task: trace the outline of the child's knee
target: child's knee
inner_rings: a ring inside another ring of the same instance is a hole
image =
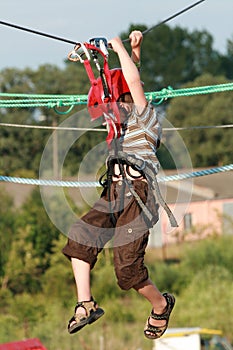
[[[144,265],[143,269],[137,270],[136,271],[134,266],[127,266],[125,267],[115,267],[115,271],[117,279],[117,282],[119,286],[122,290],[128,290],[132,288],[148,278],[148,272],[146,267]]]

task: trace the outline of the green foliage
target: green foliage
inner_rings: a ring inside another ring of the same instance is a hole
[[[232,317],[228,317],[229,312],[232,308],[233,289],[232,288],[232,273],[222,266],[209,264],[208,266],[204,265],[196,274],[192,279],[190,283],[182,293],[177,304],[176,311],[176,320],[177,326],[194,326],[198,325],[205,328],[208,324],[208,328],[217,329],[221,329],[226,337],[232,338],[232,330],[233,324]]]
[[[176,88],[188,81],[192,81],[197,77],[205,73],[209,73],[214,75],[219,74],[225,74],[224,66],[221,63],[221,55],[213,49],[213,37],[206,31],[197,31],[189,32],[187,29],[178,27],[172,28],[165,24],[160,26],[146,35],[143,40],[142,61],[142,78],[148,91],[156,91],[168,86]],[[144,30],[143,26],[134,25],[130,27],[129,32],[133,29],[139,29]],[[122,35],[123,39],[128,36],[125,32]],[[232,58],[229,57],[232,63]]]
[[[190,97],[182,97],[172,100],[167,111],[167,118],[174,127],[207,126],[223,125],[230,124],[232,120],[231,111],[233,107],[232,92],[222,92],[217,94],[197,95]],[[233,145],[230,129],[224,129],[214,128],[210,129],[205,129],[190,130],[179,131],[188,150],[194,167],[211,166],[218,166],[223,164],[227,164],[231,162],[231,152]],[[184,86],[184,88],[213,85],[219,84],[230,83],[224,77],[214,77],[210,75],[204,75],[197,78],[195,81]],[[179,150],[174,149],[174,153],[179,158]],[[173,140],[172,137],[167,140],[168,144],[172,144]]]
[[[42,300],[40,295],[36,295],[32,298],[30,294],[25,293],[16,296],[12,301],[8,311],[10,315],[14,315],[16,319],[16,323],[21,323],[21,330],[17,333],[22,335],[22,330],[24,338],[29,338],[32,330],[37,324],[39,319],[42,319],[45,315],[44,301]]]
[[[66,242],[67,238],[61,234],[59,238],[56,242],[55,240],[52,250],[52,253],[50,261],[50,267],[46,271],[41,278],[43,294],[44,296],[50,303],[56,300],[64,307],[72,307],[75,302],[75,291],[76,291],[70,262],[68,260],[61,252]]]
[[[97,301],[105,303],[103,302],[110,300],[111,300],[118,297],[120,298],[124,295],[120,289],[117,285],[116,276],[115,278],[114,270],[111,257],[111,252],[107,251],[104,250],[99,260],[103,261],[101,265],[101,261],[98,262],[98,269],[93,274],[92,280],[93,290],[93,294]],[[105,262],[103,265],[104,259],[105,258],[106,258]],[[108,283],[105,282],[108,281]],[[103,293],[104,290],[104,295]]]
[[[23,293],[23,294],[16,296],[13,298],[9,299],[9,305],[7,310],[0,318],[0,326],[1,330],[0,341],[1,343],[23,339],[31,337],[32,332],[34,327],[37,327],[38,323],[45,315],[45,311],[44,302],[40,295],[33,295],[33,298],[30,294]]]
[[[183,252],[183,256],[181,262],[177,267],[179,272],[176,276],[172,289],[176,291],[179,295],[187,286],[198,273],[205,267],[213,266],[217,266],[222,268],[226,270],[232,275],[232,262],[233,256],[232,249],[232,242],[233,240],[231,236],[222,236],[200,241],[195,243],[189,247]]]
[[[24,204],[21,210],[21,214],[18,221],[18,224],[23,230],[26,226],[28,231],[27,240],[31,243],[36,256],[40,260],[41,268],[48,266],[48,254],[50,254],[53,245],[53,241],[57,239],[60,233],[49,219],[45,210],[42,203],[38,187],[32,193],[28,200]]]
[[[174,263],[174,264],[167,263],[165,262],[159,261],[154,265],[150,266],[150,273],[151,279],[155,282],[159,289],[159,290],[164,291],[171,290],[177,293],[179,292],[180,285],[176,287],[177,282],[177,278],[178,280],[180,275],[179,265]]]
[[[39,284],[40,274],[41,272],[39,268],[39,258],[37,258],[31,242],[28,242],[27,239],[29,232],[29,228],[25,226],[24,230],[19,230],[17,235],[14,240],[11,246],[11,249],[8,255],[8,259],[5,265],[3,280],[4,286],[9,288],[9,290],[16,294],[26,291],[34,293],[38,290]]]
[[[12,230],[7,237],[8,243],[4,235],[2,240],[3,244],[2,249],[7,242],[5,249],[1,254],[1,263],[2,287],[7,288],[15,294],[19,294],[25,292],[34,293],[42,289],[42,281],[41,277],[50,265],[50,261],[54,245],[58,239],[60,234],[48,217],[46,212],[42,204],[40,195],[38,189],[35,189],[22,208],[18,209],[17,216],[17,224],[13,233]],[[2,219],[2,228],[1,235],[5,230],[9,230],[7,222],[7,215],[5,215],[5,221]],[[8,214],[12,221],[13,217],[9,209]],[[56,204],[61,209],[60,203]]]
[[[233,274],[232,267],[232,236],[224,236],[222,237],[216,237],[201,241],[195,244],[195,249],[189,248],[183,258],[181,265],[186,270],[192,271],[193,276],[201,270],[203,266],[210,266],[208,265],[220,266],[224,268],[229,271],[229,273]]]
[[[4,272],[4,267],[7,261],[9,252],[10,251],[13,240],[14,233],[15,229],[16,217],[16,213],[13,204],[13,200],[12,198],[2,186],[0,189],[1,204],[0,209],[0,243],[1,241],[0,250],[0,278],[3,276]]]
[[[133,290],[125,292],[117,286],[112,263],[112,250],[104,250],[100,256],[92,275],[93,294],[98,302],[105,310],[105,316],[93,325],[90,333],[90,327],[84,328],[76,337],[69,337],[66,329],[67,323],[72,314],[76,299],[76,291],[70,262],[62,255],[61,250],[67,238],[60,234],[59,239],[55,241],[51,253],[50,264],[45,273],[41,273],[42,293],[35,289],[29,294],[24,292],[22,286],[20,295],[13,293],[8,289],[1,290],[0,317],[0,342],[6,342],[25,337],[38,337],[51,350],[67,350],[74,349],[78,342],[82,348],[95,347],[97,342],[103,342],[114,350],[127,345],[129,349],[137,344],[145,349],[150,349],[143,336],[143,327],[150,310],[150,304]],[[182,258],[173,262],[151,261],[147,264],[150,272],[151,279],[155,281],[161,291],[168,290],[175,293],[177,301],[176,306],[171,318],[170,327],[198,326],[221,329],[232,341],[232,324],[230,311],[232,296],[232,271],[231,264],[233,257],[231,236],[224,236],[213,239],[205,240],[191,244],[182,251]],[[34,275],[33,264],[24,260],[24,266],[13,266],[15,283],[21,283],[22,275],[27,273],[27,268]],[[114,328],[114,339],[111,335]],[[17,323],[17,327],[12,326]]]

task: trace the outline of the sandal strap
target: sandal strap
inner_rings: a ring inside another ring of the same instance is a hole
[[[167,326],[154,326],[149,323],[149,322],[148,320],[147,327],[145,330],[147,332],[149,331],[150,332],[157,335],[158,334],[162,333],[164,328]]]
[[[96,301],[93,300],[93,298],[90,299],[92,300],[86,301],[77,302],[76,307],[75,305],[74,317],[77,322],[77,320],[79,321],[82,319],[88,318],[91,314],[91,313],[96,311],[97,310],[96,305],[97,305]],[[85,314],[81,313],[82,312],[77,312],[78,308],[79,308],[81,307],[85,310]]]
[[[175,304],[175,297],[172,295],[167,293],[163,293],[163,295],[166,299],[167,303],[166,309],[164,313],[159,315],[155,313],[154,314],[153,308],[150,315],[147,321],[144,331],[145,336],[150,339],[156,339],[161,337],[165,332],[168,326],[169,318],[172,310]],[[150,317],[156,320],[164,320],[166,321],[164,325],[162,326],[154,326],[150,324]]]
[[[168,321],[172,310],[174,306],[175,302],[175,299],[173,295],[167,293],[163,293],[163,295],[165,298],[167,302],[167,304],[165,312],[161,314],[156,314],[152,308],[151,315],[150,315],[153,319],[158,320],[164,320]]]

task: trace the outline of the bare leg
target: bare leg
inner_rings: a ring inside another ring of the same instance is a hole
[[[150,279],[147,279],[147,280],[135,286],[134,287],[134,288],[137,292],[143,296],[151,303],[153,310],[156,314],[161,314],[166,310],[167,302],[165,298],[160,292],[156,286],[152,283]],[[157,327],[162,326],[165,324],[165,320],[155,320],[151,318],[150,319],[150,324]]]
[[[89,301],[91,298],[90,276],[90,264],[84,261],[80,260],[76,258],[71,258],[71,262],[74,276],[76,284],[78,302],[85,301]],[[84,315],[85,315],[85,309],[82,307],[78,307],[76,311],[78,310],[78,312]],[[76,321],[72,321],[70,325],[71,327],[75,322],[76,324]]]
[[[80,260],[76,258],[71,258],[72,267],[76,284],[78,300],[79,302],[84,301],[89,301],[91,298],[90,276],[90,264],[84,261]]]
[[[104,310],[98,307],[95,301],[90,298],[92,298],[90,282],[90,264],[82,260],[75,258],[71,258],[71,260],[77,291],[77,297],[79,304],[76,305],[75,309],[75,313],[73,317],[69,321],[68,325],[68,329],[69,333],[74,333],[78,331],[88,324],[90,324],[94,322],[104,314]]]

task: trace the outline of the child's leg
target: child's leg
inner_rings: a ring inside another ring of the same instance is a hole
[[[90,264],[84,261],[80,260],[76,258],[71,258],[72,267],[75,280],[76,284],[78,300],[79,302],[84,301],[89,301],[91,298],[90,274]]]
[[[145,280],[147,281],[142,282],[134,287],[135,290],[144,297],[151,303],[154,313],[159,314],[161,314],[166,310],[167,302],[165,298],[155,285],[152,283],[150,279]],[[162,326],[165,324],[164,320],[158,321],[160,320],[156,320],[156,321],[151,318],[150,323],[154,326]]]
[[[142,282],[134,287],[135,290],[143,296],[150,302],[152,306],[152,310],[150,315],[147,321],[144,329],[144,333],[147,338],[152,339],[156,339],[162,336],[167,329],[170,315],[175,303],[175,299],[173,295],[167,293],[161,294],[155,285],[148,279],[146,281]]]
[[[68,329],[69,333],[74,333],[78,331],[86,325],[94,322],[104,314],[104,312],[97,304],[92,297],[90,281],[90,274],[91,270],[95,265],[98,255],[102,250],[105,244],[112,236],[114,232],[109,216],[108,210],[108,203],[105,197],[103,197],[98,201],[96,202],[92,209],[72,226],[69,235],[67,243],[62,252],[71,260],[73,272],[75,280],[77,292],[78,301],[75,307],[74,315],[70,320],[68,324]]]
[[[88,324],[90,324],[94,322],[104,314],[104,310],[98,307],[97,303],[93,299],[91,294],[90,277],[91,266],[90,263],[84,261],[76,258],[71,258],[71,261],[77,289],[78,302],[76,305],[74,315],[70,320],[68,324],[68,330],[70,334],[74,333],[78,331]]]

